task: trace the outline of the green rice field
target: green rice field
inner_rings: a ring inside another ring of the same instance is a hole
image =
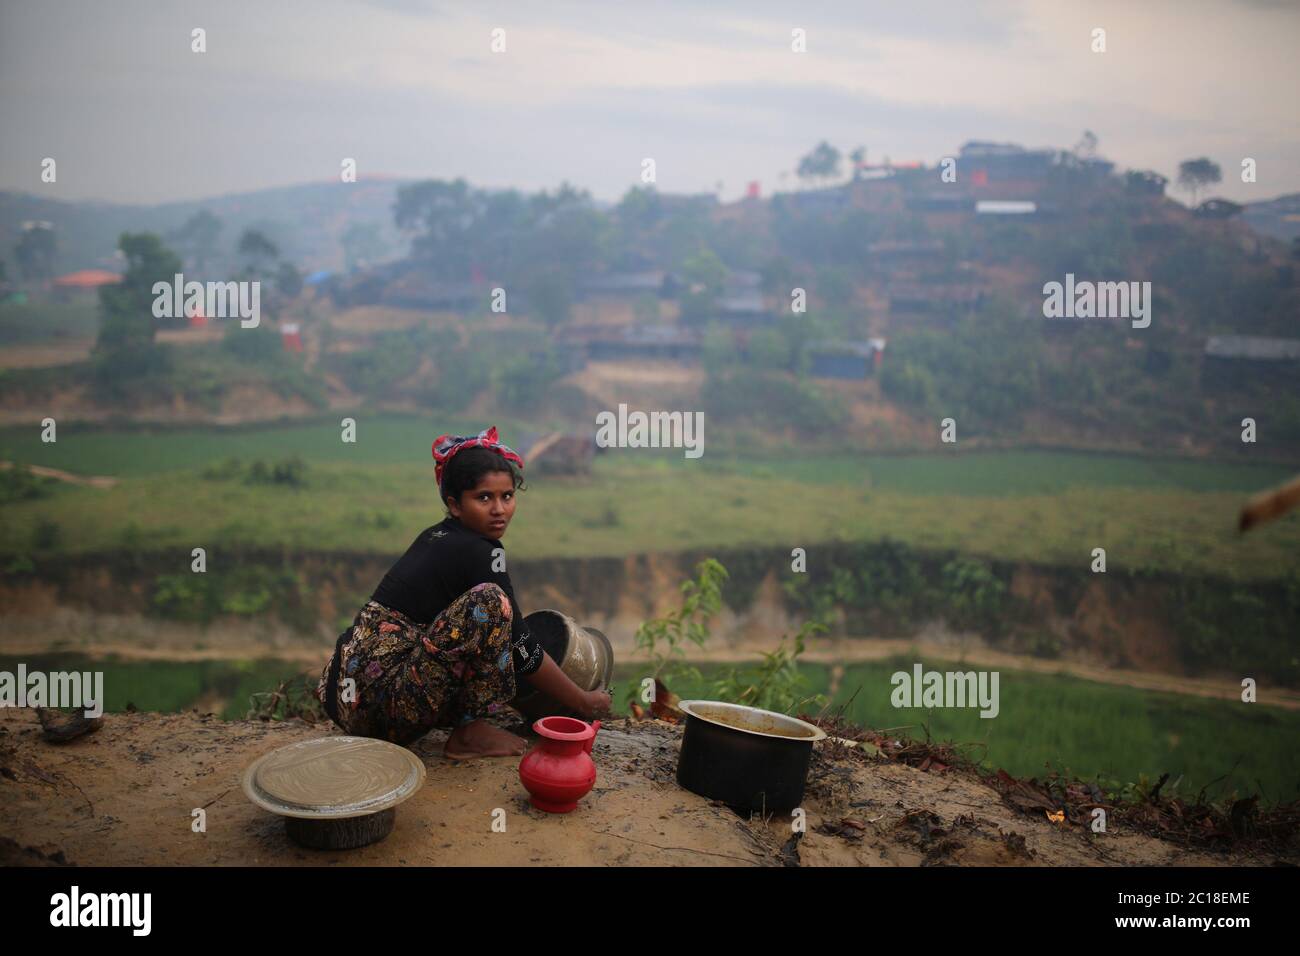
[[[1056,451],[954,452],[889,456],[851,453],[810,455],[789,459],[771,455],[724,452],[710,456],[707,442],[702,458],[687,461],[680,451],[657,449],[613,450],[597,458],[597,472],[633,464],[650,470],[785,479],[802,483],[845,484],[917,494],[985,496],[1051,494],[1074,488],[1123,488],[1245,493],[1265,487],[1289,477],[1295,470],[1285,465]],[[297,455],[310,462],[365,465],[405,464],[431,467],[430,447],[434,437],[443,432],[467,433],[482,428],[482,423],[398,415],[350,413],[357,421],[357,442],[348,445],[340,440],[339,416],[308,423],[210,428],[169,428],[137,426],[115,430],[70,425],[60,430],[58,443],[42,443],[38,427],[0,429],[0,458],[94,475],[141,476],[203,467],[230,457],[271,459]],[[522,422],[497,422],[504,441],[514,443],[525,430],[541,430]]]
[[[506,541],[512,552],[526,558],[616,556],[647,552],[767,546],[789,548],[831,541],[867,541],[889,537],[919,548],[957,550],[1004,560],[1066,566],[1088,562],[1093,547],[1106,547],[1110,569],[1172,571],[1245,579],[1293,574],[1300,554],[1300,515],[1292,515],[1242,538],[1234,531],[1237,512],[1246,495],[1288,477],[1285,466],[1059,452],[990,452],[893,457],[864,455],[814,456],[794,461],[720,454],[689,461],[668,450],[617,450],[598,456],[590,476],[579,479],[532,477]],[[335,423],[224,430],[62,430],[57,443],[41,444],[37,428],[0,431],[0,458],[122,479],[112,490],[60,484],[49,497],[9,502],[0,511],[0,554],[19,555],[231,545],[395,554],[418,530],[440,519],[428,447],[437,430],[429,421],[392,415],[358,419],[357,444],[342,443]],[[205,471],[231,458],[272,463],[296,455],[307,462],[304,486],[250,485],[237,479],[205,477]],[[519,426],[502,427],[507,441]]]

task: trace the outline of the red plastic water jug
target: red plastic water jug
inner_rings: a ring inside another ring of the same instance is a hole
[[[549,716],[536,721],[532,726],[542,740],[522,758],[519,768],[521,781],[530,794],[532,805],[543,811],[554,813],[567,813],[576,808],[577,802],[591,790],[596,780],[596,767],[589,754],[601,721],[588,724],[573,717]]]

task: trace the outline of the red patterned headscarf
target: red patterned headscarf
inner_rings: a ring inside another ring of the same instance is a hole
[[[445,434],[438,437],[433,443],[432,454],[435,461],[435,478],[440,488],[446,466],[456,454],[467,448],[482,447],[494,451],[509,461],[514,462],[522,470],[525,464],[521,456],[498,440],[498,430],[493,426],[482,431],[476,436],[456,436]]]

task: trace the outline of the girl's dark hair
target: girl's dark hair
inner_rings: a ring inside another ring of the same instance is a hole
[[[526,489],[521,471],[518,466],[494,451],[484,448],[469,448],[455,454],[447,464],[444,472],[440,492],[444,506],[447,498],[454,498],[458,503],[462,493],[476,487],[485,475],[494,472],[502,472],[510,474],[515,489]]]

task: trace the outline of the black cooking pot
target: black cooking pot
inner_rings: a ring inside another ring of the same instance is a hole
[[[810,723],[775,712],[723,702],[694,700],[680,702],[677,707],[687,715],[677,772],[678,784],[704,797],[719,800],[742,811],[786,812],[799,806],[803,798],[814,742],[825,739],[826,733]]]

